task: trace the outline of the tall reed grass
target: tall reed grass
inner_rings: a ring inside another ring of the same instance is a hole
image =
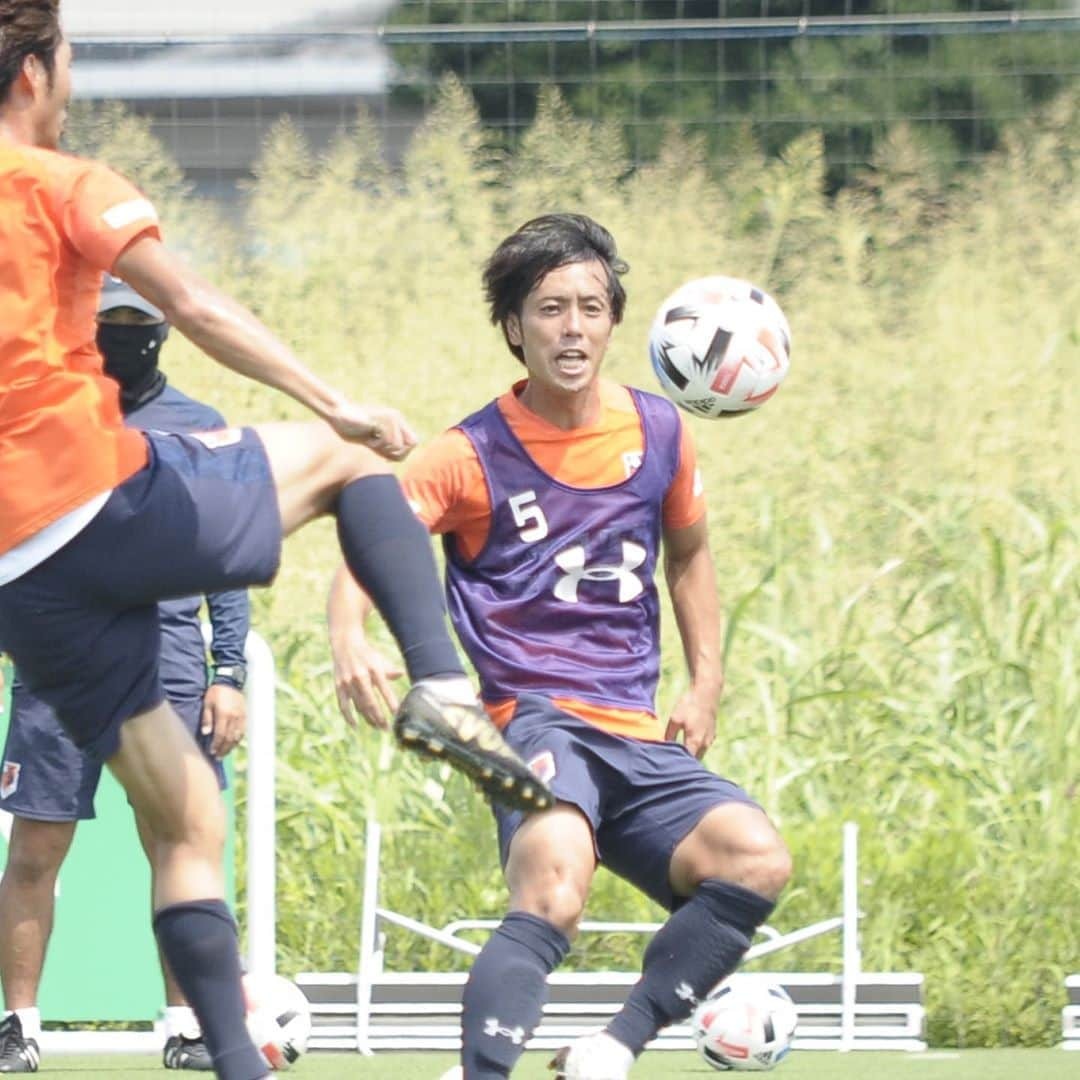
[[[944,1045],[1050,1044],[1057,1034],[1064,973],[1080,966],[1080,727],[1078,531],[1080,304],[1080,97],[1070,96],[1012,130],[1004,151],[970,174],[936,177],[911,134],[897,127],[859,183],[826,199],[820,136],[806,134],[766,161],[747,135],[739,166],[719,174],[696,141],[672,130],[656,163],[632,172],[616,131],[579,122],[551,92],[513,159],[488,144],[468,94],[450,81],[398,172],[378,159],[374,129],[363,116],[320,158],[284,123],[268,139],[241,218],[198,202],[140,123],[116,111],[74,117],[75,142],[133,175],[159,200],[170,236],[219,282],[243,297],[330,379],[355,396],[399,405],[431,436],[504,388],[520,371],[485,318],[477,276],[482,259],[503,234],[530,215],[561,208],[588,212],[611,227],[631,265],[628,313],[610,353],[609,374],[650,387],[644,339],[655,304],[681,280],[715,272],[753,278],[780,297],[794,329],[794,365],[788,384],[762,412],[737,421],[693,424],[711,502],[711,534],[727,617],[725,647],[729,683],[709,764],[754,791],[778,822],[794,852],[797,872],[773,922],[788,928],[838,911],[841,822],[860,822],[864,960],[870,969],[915,969],[926,973],[931,1041]],[[376,812],[386,828],[384,901],[431,922],[501,911],[505,901],[489,813],[457,777],[398,754],[381,736],[345,731],[333,705],[321,601],[335,558],[332,529],[320,526],[289,542],[280,582],[256,601],[256,626],[273,642],[280,666],[280,960],[284,970],[354,966],[365,817]],[[172,379],[240,421],[299,415],[297,406],[223,372],[177,341],[166,353]],[[658,914],[623,884],[601,874],[589,914],[634,919]],[[582,947],[572,962],[634,964],[640,943],[611,937]],[[397,965],[455,964],[445,951],[393,936],[388,956]],[[685,679],[670,617],[660,706],[671,704]],[[805,944],[791,965],[835,965],[836,944]]]

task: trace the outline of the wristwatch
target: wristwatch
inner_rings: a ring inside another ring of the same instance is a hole
[[[212,684],[221,684],[230,686],[237,690],[243,690],[246,684],[247,670],[244,664],[217,665],[213,672]]]

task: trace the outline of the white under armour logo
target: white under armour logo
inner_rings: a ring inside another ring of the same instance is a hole
[[[556,564],[565,572],[554,587],[554,595],[559,599],[569,603],[578,603],[578,588],[581,580],[598,581],[617,581],[619,585],[618,599],[620,603],[628,603],[640,595],[645,587],[641,579],[633,572],[645,562],[648,553],[644,547],[634,542],[623,540],[622,545],[622,564],[617,566],[605,564],[587,566],[585,548],[581,545],[576,545],[558,553],[555,557]]]
[[[521,1045],[525,1042],[526,1032],[522,1027],[508,1028],[500,1025],[498,1018],[489,1017],[485,1019],[484,1035],[491,1037],[506,1037],[515,1045]]]
[[[682,1000],[693,1004],[697,1004],[697,998],[691,986],[687,982],[682,982],[676,986],[674,991],[676,996]]]

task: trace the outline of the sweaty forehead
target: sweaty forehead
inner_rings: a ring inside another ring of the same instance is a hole
[[[608,277],[604,266],[598,259],[564,264],[550,271],[542,277],[532,289],[530,295],[534,299],[542,299],[546,297],[575,296],[599,296],[607,299],[609,292]]]

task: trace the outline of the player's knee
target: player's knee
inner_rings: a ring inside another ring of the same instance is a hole
[[[190,824],[184,840],[190,846],[214,860],[219,860],[223,856],[226,835],[224,814],[204,814]]]
[[[760,836],[750,849],[743,853],[741,872],[738,877],[746,887],[770,899],[776,899],[786,886],[792,874],[792,858],[786,845],[776,832],[770,830],[768,834]]]
[[[25,887],[52,886],[69,848],[74,830],[74,823],[58,822],[29,822],[17,820],[12,830],[4,874],[14,882]]]
[[[758,891],[762,894],[774,899],[779,896],[788,883],[792,875],[793,866],[791,854],[785,844],[780,839],[764,861],[761,870],[763,882]]]
[[[226,836],[226,822],[223,806],[203,804],[187,813],[170,818],[159,818],[155,825],[147,830],[147,846],[150,852],[163,845],[170,848],[185,848],[211,860],[220,859],[224,851]]]
[[[704,880],[712,878],[733,882],[770,899],[778,897],[790,878],[792,871],[792,859],[785,843],[765,816],[757,812],[752,815],[743,815],[735,823],[719,818],[708,825],[680,852],[673,878],[677,891],[691,892]]]
[[[390,473],[390,467],[388,463],[366,447],[345,441],[326,424],[319,424],[318,428],[321,447],[322,470],[328,485],[335,493],[350,482],[370,476]]]
[[[565,877],[558,877],[546,883],[544,887],[521,891],[512,898],[513,908],[525,911],[544,919],[557,928],[571,940],[576,936],[587,898],[587,889],[583,889],[577,882]]]
[[[306,460],[308,464],[303,473],[303,483],[307,498],[316,514],[332,513],[343,488],[354,481],[369,477],[389,473],[389,465],[366,447],[345,442],[326,423],[318,422],[306,425]]]

